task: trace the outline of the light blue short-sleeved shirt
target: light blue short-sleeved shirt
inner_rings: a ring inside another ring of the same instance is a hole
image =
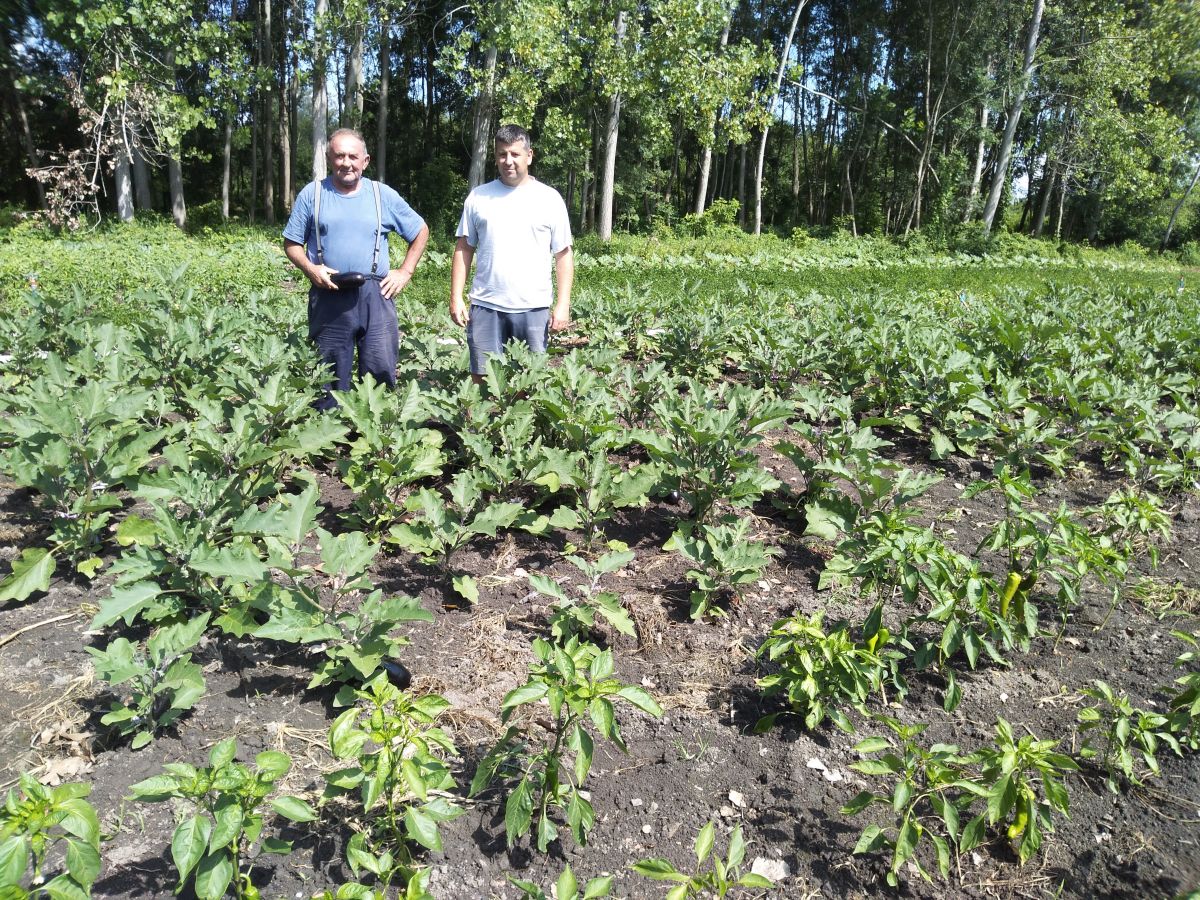
[[[340,272],[355,271],[369,274],[374,253],[376,233],[376,209],[371,180],[363,177],[355,194],[342,194],[335,189],[329,177],[321,182],[320,228],[325,264]],[[383,235],[395,231],[411,244],[426,223],[393,188],[378,182],[380,198]],[[309,183],[299,192],[283,234],[286,239],[306,246],[308,259],[315,264],[318,260],[313,222],[314,183]],[[385,276],[389,267],[386,237],[380,239],[380,252],[375,274]]]
[[[475,250],[475,273],[469,293],[470,302],[501,311],[513,312],[550,307],[552,303],[551,257],[572,244],[568,213],[564,201],[557,190],[530,177],[518,187],[509,187],[497,179],[475,188],[467,197],[456,235],[464,238]]]

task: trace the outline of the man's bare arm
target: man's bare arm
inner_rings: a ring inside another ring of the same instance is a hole
[[[573,250],[571,246],[567,246],[555,255],[555,266],[557,297],[557,301],[552,311],[550,326],[553,331],[560,331],[566,329],[570,323],[570,305],[574,274]]]
[[[469,311],[463,300],[463,294],[474,253],[474,249],[465,237],[458,237],[452,259],[451,280],[451,293],[449,310],[452,320],[461,327],[465,327],[469,319]]]

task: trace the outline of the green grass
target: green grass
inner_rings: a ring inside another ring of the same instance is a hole
[[[991,244],[994,252],[982,257],[957,250],[935,249],[922,235],[904,242],[872,237],[855,239],[843,234],[820,240],[801,235],[791,241],[768,235],[757,238],[727,229],[702,237],[619,235],[608,245],[586,235],[577,240],[577,288],[579,301],[629,292],[641,297],[715,296],[765,290],[801,298],[818,295],[843,298],[879,292],[920,294],[943,299],[964,292],[969,296],[994,297],[1014,289],[1041,294],[1058,287],[1139,287],[1159,291],[1175,289],[1181,278],[1190,290],[1200,289],[1200,272],[1181,267],[1173,257],[1152,255],[1137,248],[1103,251],[1007,235]],[[189,292],[205,305],[231,303],[260,291],[300,294],[308,287],[284,258],[278,228],[235,226],[188,235],[160,219],[126,225],[108,224],[93,231],[58,236],[25,222],[0,229],[0,309],[16,311],[32,282],[48,297],[67,297],[80,290],[101,311],[119,321],[138,316],[139,309],[167,293]],[[447,302],[451,241],[448,236],[436,236],[409,293],[408,301],[431,314]],[[404,252],[402,242],[392,241],[394,259]]]

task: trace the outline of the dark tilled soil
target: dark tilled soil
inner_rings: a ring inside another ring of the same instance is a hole
[[[683,869],[691,864],[695,833],[712,817],[720,824],[718,846],[723,851],[730,828],[740,823],[750,844],[746,863],[778,880],[777,897],[866,897],[887,894],[883,855],[851,855],[863,826],[884,820],[872,811],[851,818],[838,812],[869,781],[851,770],[854,743],[879,728],[861,720],[859,735],[845,735],[828,725],[811,734],[787,720],[767,734],[753,734],[753,723],[775,707],[758,695],[755,651],[774,619],[796,612],[860,621],[867,604],[814,589],[824,560],[821,546],[800,538],[801,527],[764,502],[753,510],[755,531],[782,552],[723,619],[699,624],[688,621],[686,566],[660,549],[682,509],[659,501],[624,518],[608,531],[638,553],[629,569],[605,582],[622,597],[638,626],[637,640],[606,631],[621,680],[646,687],[666,710],[660,721],[626,707],[617,710],[629,755],[601,742],[588,786],[598,818],[587,847],[577,847],[567,833],[542,856],[525,839],[511,850],[504,845],[503,796],[495,790],[461,802],[467,813],[443,827],[444,853],[429,855],[432,894],[440,898],[514,898],[509,874],[550,887],[567,861],[581,879],[614,872],[616,897],[660,897],[666,888],[631,873],[631,862],[664,856]],[[305,652],[254,641],[207,640],[197,655],[208,680],[208,694],[178,726],[138,752],[115,742],[98,723],[109,702],[83,648],[108,642],[87,627],[107,584],[103,572],[94,584],[57,579],[47,595],[0,612],[0,779],[11,785],[19,772],[32,770],[44,780],[88,780],[108,837],[101,850],[106,864],[93,894],[108,897],[168,897],[176,884],[167,846],[176,820],[168,804],[142,805],[125,800],[129,787],[174,760],[203,764],[212,744],[236,735],[243,760],[268,747],[286,750],[296,762],[283,787],[315,798],[332,763],[325,736],[336,711],[329,691],[309,691]],[[1007,839],[998,835],[959,862],[949,881],[927,884],[909,868],[899,894],[924,897],[1171,897],[1200,886],[1200,759],[1164,755],[1162,776],[1118,796],[1109,792],[1100,773],[1089,767],[1068,782],[1072,809],[1037,859],[1021,867]],[[886,711],[904,721],[929,723],[929,736],[970,750],[990,742],[997,715],[1012,722],[1017,732],[1059,739],[1064,750],[1079,749],[1074,723],[1090,681],[1102,677],[1143,705],[1162,702],[1183,645],[1169,632],[1198,627],[1195,614],[1160,619],[1128,600],[1109,613],[1109,595],[1094,590],[1063,626],[1047,613],[1048,634],[1006,668],[988,664],[962,674],[964,701],[953,715],[942,712],[942,680],[917,674],[907,701]],[[386,591],[418,595],[435,620],[412,625],[403,659],[415,674],[413,691],[442,693],[452,704],[447,726],[462,753],[457,773],[463,795],[481,755],[500,732],[500,698],[524,681],[532,638],[545,632],[546,599],[531,592],[525,573],[539,572],[566,579],[577,573],[560,558],[561,544],[522,535],[475,543],[455,563],[480,581],[481,602],[468,607],[445,590],[437,573],[404,554],[381,557],[373,577]],[[272,824],[296,842],[293,856],[262,858],[253,877],[265,897],[303,897],[350,879],[343,852],[350,828],[330,807],[316,828]],[[943,533],[970,551],[999,512],[989,494],[964,502],[960,491],[981,467],[958,462],[922,502]],[[1200,588],[1200,503],[1194,498],[1173,507],[1174,539],[1163,551],[1157,581]],[[38,539],[42,525],[26,491],[0,487],[0,554],[9,559]],[[1042,503],[1079,507],[1100,501],[1115,484],[1078,478],[1048,485]],[[350,501],[338,481],[322,475],[326,527]],[[762,459],[789,483],[791,464],[768,449]]]

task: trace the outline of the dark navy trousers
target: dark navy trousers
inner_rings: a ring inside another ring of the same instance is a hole
[[[315,288],[310,289],[308,308],[309,337],[316,345],[322,359],[330,368],[334,380],[325,385],[325,395],[315,404],[318,409],[329,409],[339,405],[330,390],[344,391],[350,388],[356,350],[358,355],[357,373],[360,378],[369,372],[377,381],[395,386],[399,338],[397,317],[394,302],[382,296],[378,280],[368,280],[362,286],[332,291]]]

